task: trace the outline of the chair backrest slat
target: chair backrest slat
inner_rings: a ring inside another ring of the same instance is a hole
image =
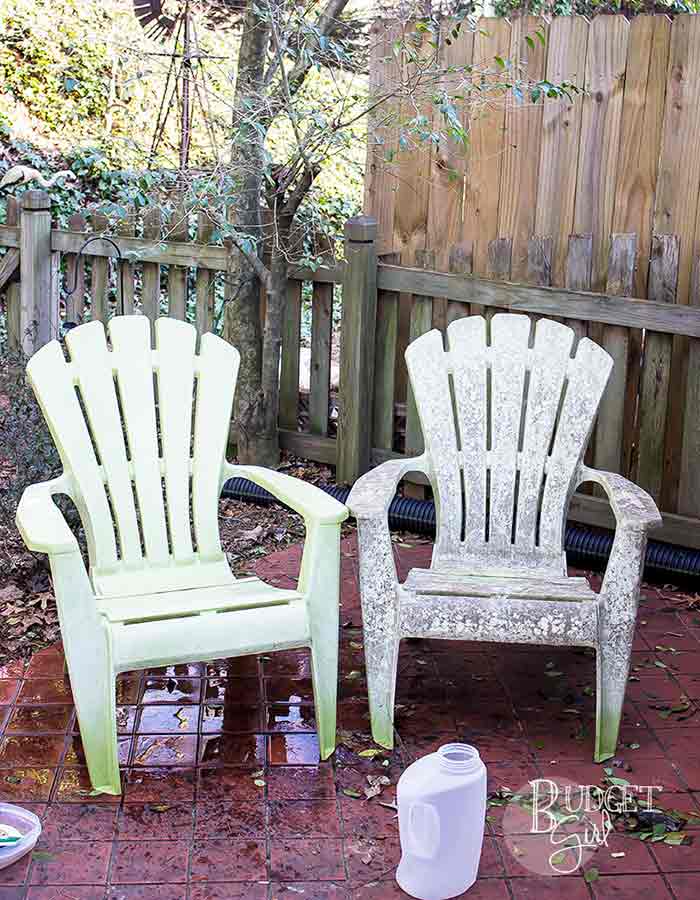
[[[444,350],[440,333],[434,330],[419,337],[405,353],[433,478],[438,526],[432,566],[454,571],[498,570],[560,574],[564,573],[563,532],[568,503],[575,486],[574,481],[612,365],[609,354],[585,338],[572,359],[573,330],[564,325],[545,319],[538,321],[531,342],[531,320],[522,314],[496,314],[488,324],[482,317],[467,317],[451,323],[447,331],[448,349]]]
[[[66,343],[70,353],[74,375],[91,431],[99,456],[118,536],[120,557],[128,567],[141,563],[142,556],[135,504],[111,360],[102,324],[96,321],[67,334]]]
[[[149,319],[145,316],[119,316],[111,318],[108,328],[111,343],[124,423],[130,455],[145,550],[149,561],[157,565],[167,562],[169,552],[159,455],[154,386],[153,361]]]
[[[439,488],[435,498],[437,531],[434,553],[447,552],[459,543],[463,516],[461,480],[446,354],[444,352],[440,333],[433,330],[412,343],[407,349],[405,356],[424,437],[426,449],[430,455],[432,469]]]
[[[463,485],[465,501],[463,534],[465,542],[471,544],[483,543],[486,534],[487,492],[485,457],[487,451],[488,405],[487,391],[486,336],[486,323],[484,317],[474,316],[455,320],[448,327],[447,333],[450,355],[462,459]]]
[[[525,417],[519,478],[518,505],[515,532],[515,545],[525,550],[534,550],[537,543],[538,511],[546,461],[550,446],[566,378],[574,335],[571,329],[557,322],[542,319],[537,325],[525,405]]]
[[[576,485],[573,481],[578,466],[583,458],[599,405],[613,367],[613,360],[607,352],[585,337],[578,345],[575,360],[570,364],[566,390],[548,466],[542,500],[540,531],[540,543],[553,546],[563,544],[566,513],[569,499]]]
[[[157,374],[158,405],[171,551],[176,563],[194,558],[190,521],[190,467],[193,411],[196,331],[192,326],[174,319],[160,318],[155,324],[156,346],[158,355]]]
[[[221,464],[225,456],[228,440],[231,415],[240,358],[237,350],[211,334],[205,334],[201,341],[196,398],[192,489],[193,497],[193,519],[198,553],[202,559],[211,559],[221,554],[218,520],[218,500],[221,484]]]
[[[27,365],[27,374],[60,455],[64,468],[72,477],[78,487],[74,499],[85,528],[92,568],[111,570],[117,565],[117,547],[107,495],[86,421],[77,396],[72,367],[65,362],[61,346],[53,340],[36,353]]]
[[[493,548],[510,547],[516,498],[516,480],[520,430],[527,363],[530,322],[527,316],[504,317],[497,314],[491,321],[491,442],[490,489],[489,542]]]

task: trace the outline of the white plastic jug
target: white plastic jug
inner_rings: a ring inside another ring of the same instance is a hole
[[[475,748],[466,744],[452,743],[440,747],[438,751],[421,758],[407,768],[400,778],[397,787],[397,798],[402,856],[395,878],[403,891],[420,900],[446,900],[464,892],[475,882],[482,848],[486,807],[486,768]]]

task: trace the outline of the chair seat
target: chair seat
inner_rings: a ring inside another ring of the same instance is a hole
[[[303,596],[296,591],[276,588],[255,577],[240,578],[230,584],[119,597],[105,597],[97,598],[99,612],[109,621],[116,623],[132,623],[174,618],[203,613],[283,605]]]
[[[550,577],[515,576],[511,577],[465,574],[428,569],[411,569],[402,587],[404,591],[417,596],[424,595],[454,597],[532,599],[560,601],[577,601],[596,600],[597,594],[591,589],[586,577]]]

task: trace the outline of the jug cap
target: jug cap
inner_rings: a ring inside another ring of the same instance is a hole
[[[457,774],[465,774],[478,771],[482,764],[478,750],[473,746],[462,743],[451,743],[441,746],[437,751],[441,770]]]

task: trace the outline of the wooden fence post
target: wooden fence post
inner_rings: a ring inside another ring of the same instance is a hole
[[[57,335],[58,327],[58,270],[57,261],[51,251],[51,227],[50,198],[47,192],[31,189],[22,196],[22,206],[20,248],[20,300],[19,329],[21,347],[26,354],[30,355]]]
[[[345,227],[346,270],[343,283],[342,336],[340,374],[341,413],[338,432],[337,481],[352,483],[369,468],[372,442],[373,397],[377,289],[377,221],[374,217],[360,216],[348,220]]]

